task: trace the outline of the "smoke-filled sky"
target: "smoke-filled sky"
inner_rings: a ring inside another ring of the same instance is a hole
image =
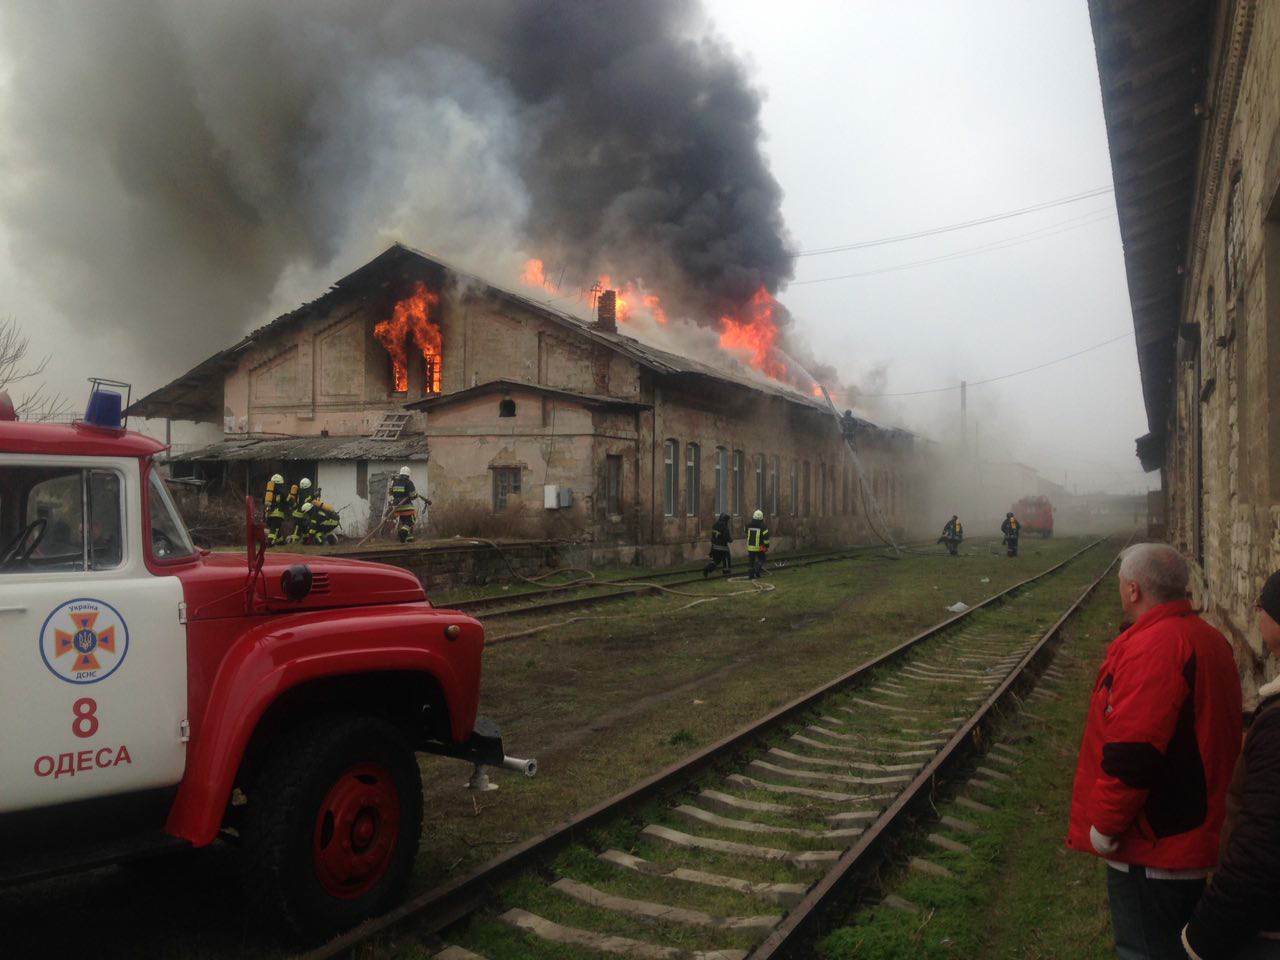
[[[762,285],[778,293],[811,351],[867,392],[900,393],[999,376],[1123,334],[1131,327],[1112,198],[1104,196],[973,229],[849,252],[793,258],[793,253],[928,229],[1110,185],[1110,175],[1086,7],[1079,2],[863,3],[648,0],[644,2],[340,0],[260,3],[247,0],[118,0],[109,4],[11,0],[0,11],[0,316],[15,315],[51,360],[52,384],[79,399],[84,375],[118,376],[147,391],[401,239],[503,282],[514,278],[525,255],[538,255],[566,272],[640,278],[678,312],[709,320]],[[1145,428],[1131,339],[1046,370],[970,391],[970,414],[986,457],[1022,459],[1082,489],[1145,487],[1131,443]],[[877,401],[873,412],[943,438],[956,427],[957,394]],[[1008,240],[1012,246],[903,270],[886,269]]]

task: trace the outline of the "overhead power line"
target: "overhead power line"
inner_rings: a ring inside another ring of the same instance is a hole
[[[1121,335],[1040,364],[1002,375],[977,381],[967,381],[965,386],[969,388],[994,383],[1047,368],[1128,338],[1134,336],[1133,331]],[[878,394],[862,394],[861,397],[883,399],[905,398],[947,392],[961,389],[961,384],[900,393]]]
[[[788,286],[796,286],[867,277],[906,270],[937,263],[960,259],[992,251],[1010,248],[1098,223],[1109,222],[1115,215],[1109,210],[1096,210],[1024,233],[989,242],[975,247],[937,256],[881,268],[825,277],[791,281]]]
[[[969,220],[909,233],[801,251],[795,256],[800,257],[814,256],[879,246],[951,232],[1025,215],[1031,213],[1112,193],[1114,188],[1109,185],[1016,209]]]

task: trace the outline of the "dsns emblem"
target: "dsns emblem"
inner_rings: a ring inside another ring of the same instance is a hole
[[[45,621],[40,634],[40,653],[48,669],[62,680],[75,684],[87,684],[103,680],[117,670],[127,654],[129,639],[126,623],[115,608],[103,601],[81,598],[64,603],[55,609]]]

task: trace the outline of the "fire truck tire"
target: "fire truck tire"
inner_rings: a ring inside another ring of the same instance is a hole
[[[412,871],[420,839],[423,808],[421,777],[414,752],[394,726],[371,716],[317,717],[278,737],[250,788],[248,808],[241,835],[247,899],[269,925],[307,941],[322,939],[390,908],[401,893]]]

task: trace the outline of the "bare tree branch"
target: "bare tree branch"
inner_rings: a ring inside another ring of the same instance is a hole
[[[28,360],[29,340],[14,317],[0,318],[0,390],[11,390],[14,385],[30,381],[41,376],[47,367],[51,357],[46,356],[38,360]],[[46,421],[66,418],[71,413],[71,406],[61,394],[49,393],[44,382],[39,380],[21,399],[14,399],[15,410],[21,420]]]

